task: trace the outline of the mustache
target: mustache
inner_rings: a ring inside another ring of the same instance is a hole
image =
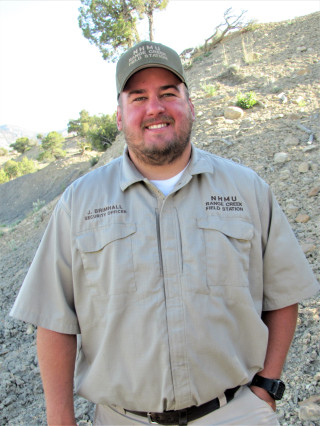
[[[144,120],[141,125],[143,129],[144,128],[147,127],[156,123],[159,123],[159,121],[164,122],[169,124],[173,124],[174,123],[174,119],[171,117],[167,115],[162,115],[155,118],[152,118]]]

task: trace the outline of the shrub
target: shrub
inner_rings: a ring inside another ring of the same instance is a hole
[[[8,154],[8,150],[3,147],[0,147],[0,156],[6,156]]]
[[[1,170],[0,168],[0,184],[4,183],[9,181],[9,177],[2,168]]]
[[[39,161],[48,160],[52,160],[60,158],[65,157],[66,153],[62,148],[62,145],[65,139],[64,139],[62,135],[55,131],[51,131],[46,137],[42,139],[42,143],[41,148],[42,146],[43,152],[39,155],[38,159]]]
[[[217,87],[215,85],[211,84],[205,84],[201,86],[201,88],[205,93],[207,97],[212,97],[216,94],[217,90]]]
[[[22,138],[18,138],[14,144],[13,142],[10,146],[18,152],[23,154],[26,151],[30,149],[31,145],[29,138],[25,137],[20,137]]]
[[[257,100],[255,92],[251,91],[245,94],[239,93],[238,93],[237,97],[237,101],[236,105],[244,109],[248,109],[254,106],[257,102]]]
[[[17,162],[13,160],[9,160],[4,164],[3,169],[0,169],[0,184],[8,181],[17,177],[27,174],[32,173],[36,171],[36,168],[34,163],[33,160],[30,160],[25,157],[19,162]]]
[[[23,157],[22,161],[18,163],[19,165],[19,169],[20,175],[26,175],[24,174],[34,173],[36,170],[35,164],[34,164],[33,160],[29,160],[27,157]]]
[[[95,156],[96,157],[92,157],[90,160],[90,165],[91,167],[95,166],[98,162],[99,160],[99,156]]]

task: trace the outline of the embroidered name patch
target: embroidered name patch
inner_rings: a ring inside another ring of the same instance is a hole
[[[236,196],[211,196],[211,197],[210,201],[205,202],[205,207],[206,211],[210,211],[211,210],[227,212],[230,211],[244,211],[243,204],[240,200],[238,200]]]
[[[90,220],[102,218],[108,216],[106,215],[119,214],[125,214],[126,210],[119,204],[114,204],[116,205],[109,205],[101,208],[97,208],[88,211],[84,218],[86,220]]]

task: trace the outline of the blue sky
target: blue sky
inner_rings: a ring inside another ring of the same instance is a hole
[[[115,74],[115,66],[103,60],[97,48],[91,44],[83,37],[77,21],[78,9],[81,5],[80,0],[0,0],[0,125],[7,124],[15,125],[38,132],[58,131],[66,128],[69,120],[78,117],[81,110],[86,109],[91,114],[112,114],[116,109]],[[155,13],[155,41],[171,46],[180,53],[187,48],[199,45],[214,32],[214,28],[223,21],[223,12],[231,6],[236,13],[247,9],[246,18],[264,22],[272,22],[290,19],[320,10],[320,0],[276,0],[272,1],[256,0],[247,1],[191,0],[170,0],[167,10]]]

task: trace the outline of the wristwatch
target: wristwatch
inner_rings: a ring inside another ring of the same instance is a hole
[[[285,389],[285,385],[283,381],[279,379],[271,379],[265,378],[256,374],[253,378],[251,384],[252,386],[256,386],[265,389],[273,399],[277,400],[281,400],[283,396]]]

